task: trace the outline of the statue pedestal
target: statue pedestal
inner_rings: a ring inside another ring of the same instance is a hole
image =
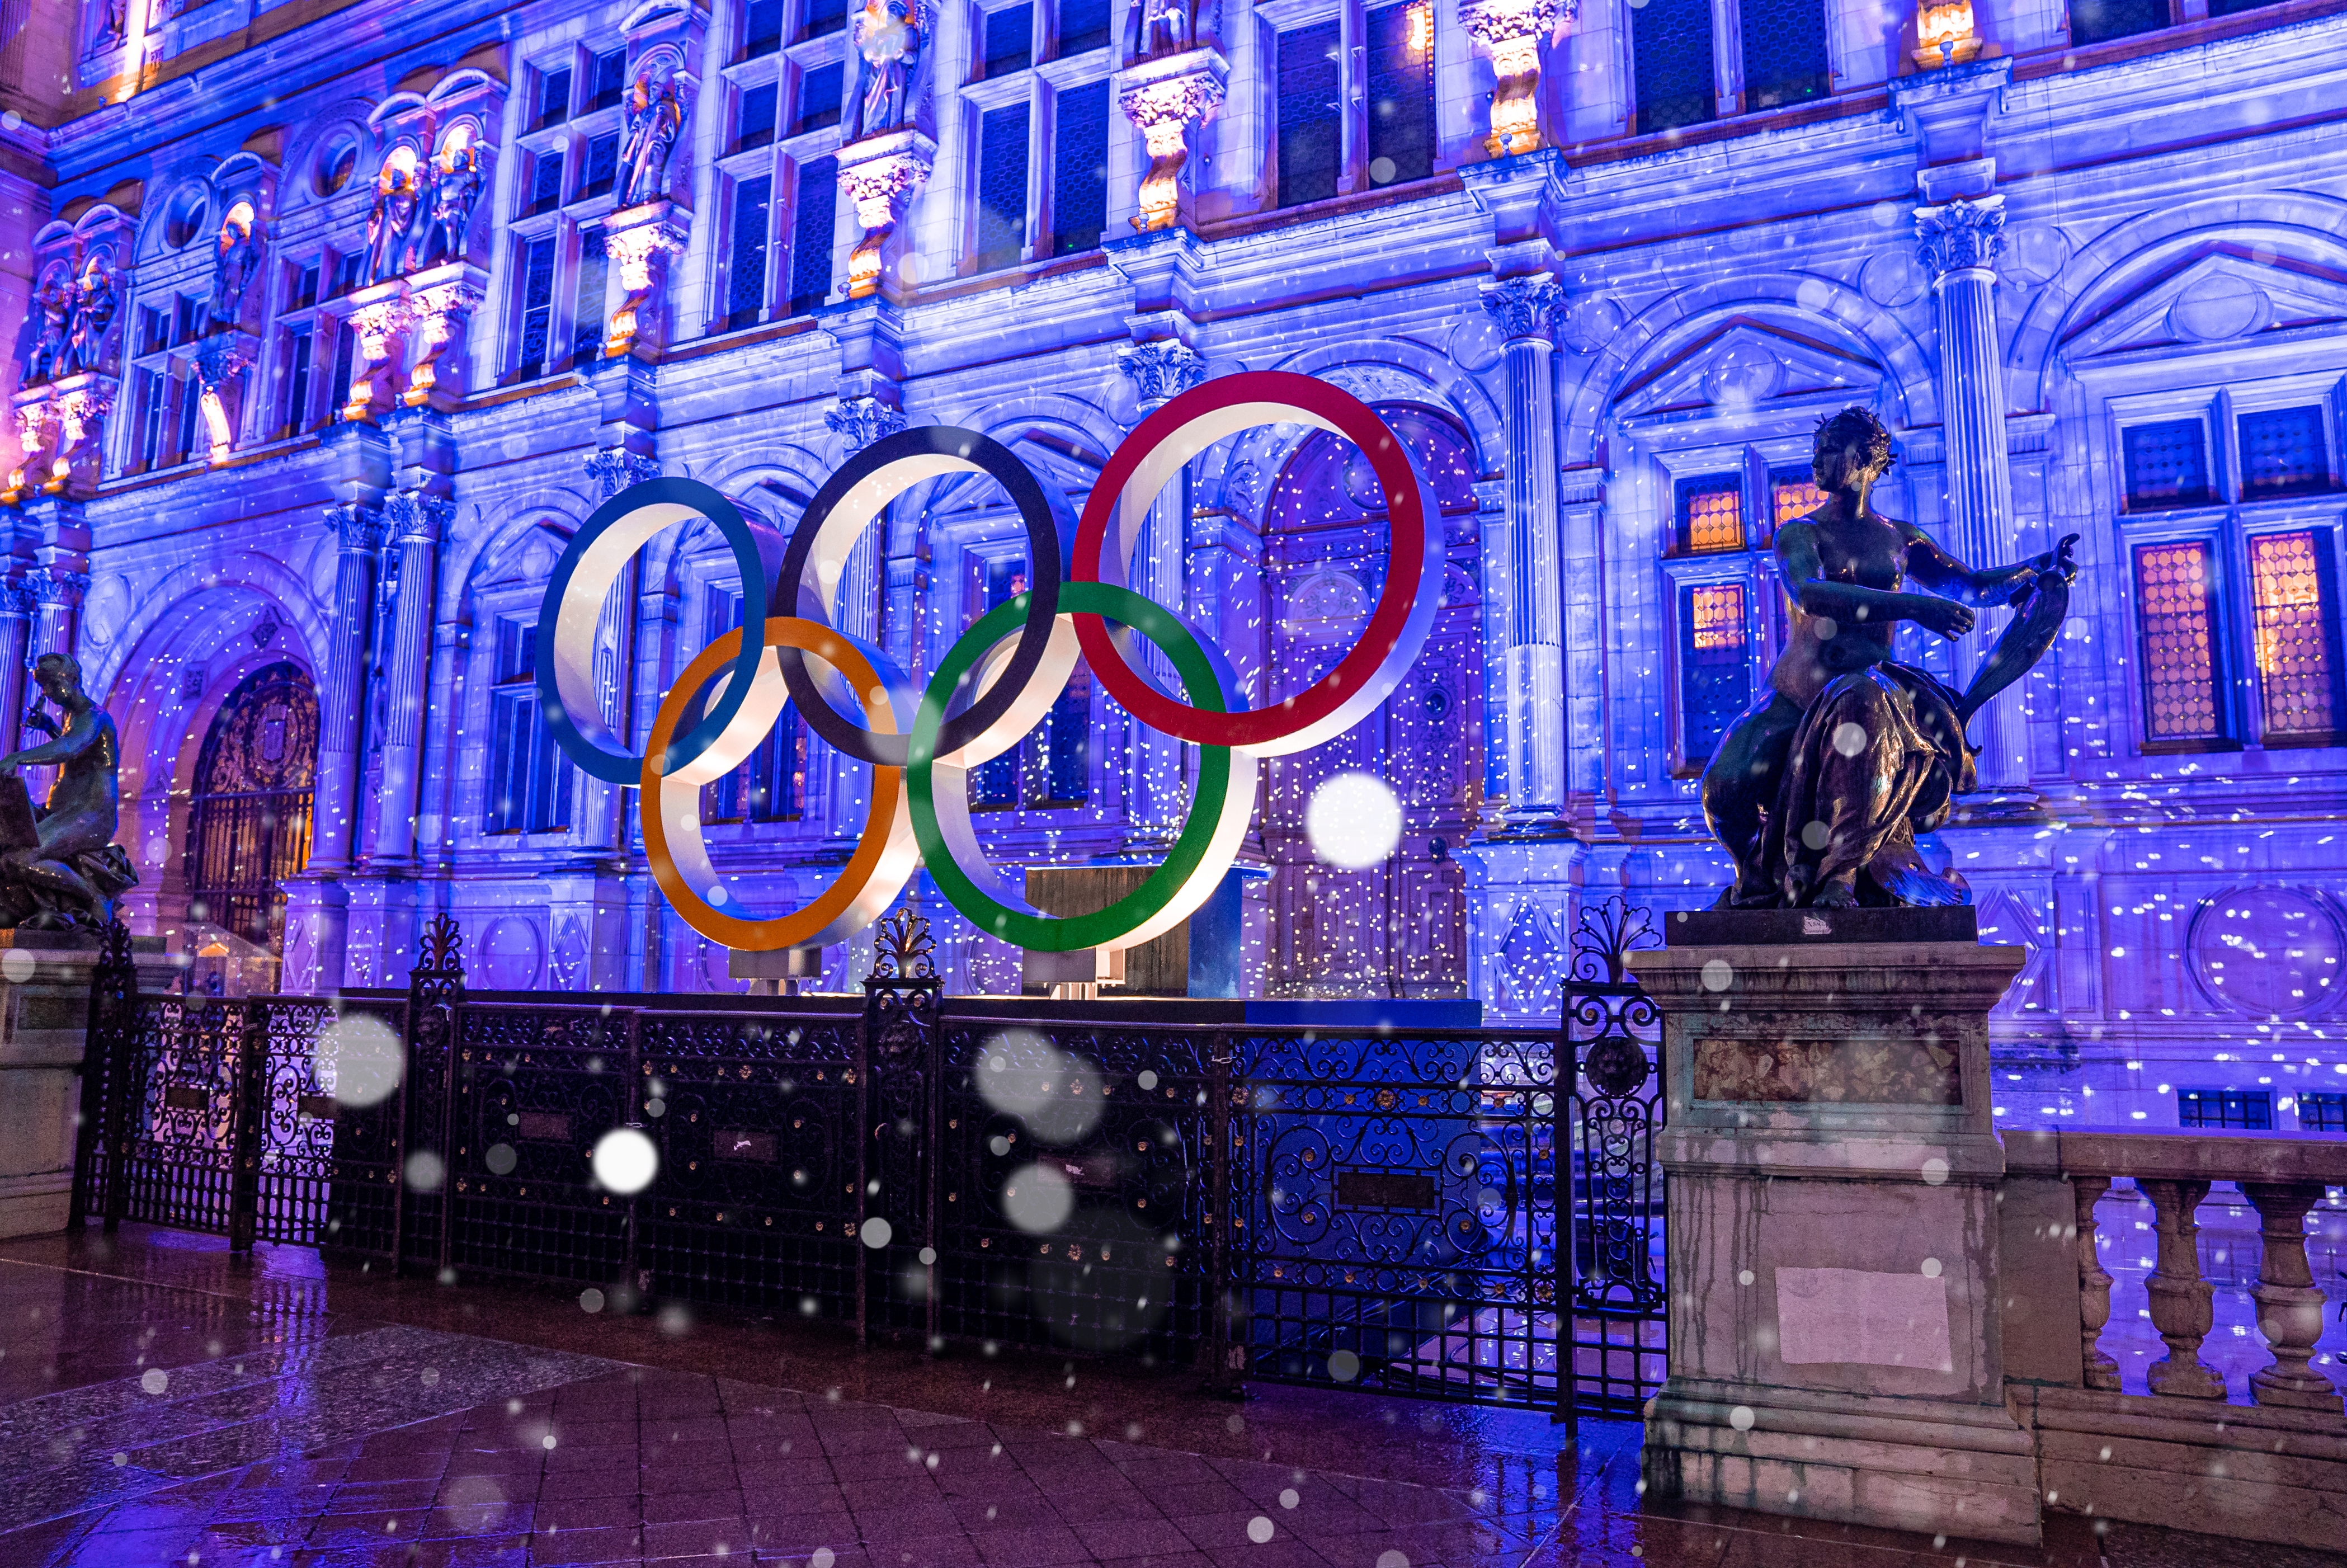
[[[0,1237],[56,1234],[66,1227],[71,1190],[91,972],[100,955],[95,935],[0,929]],[[161,991],[176,973],[175,959],[163,952],[160,938],[133,938],[140,990]]]
[[[1666,921],[1666,935],[1691,945],[1631,954],[1630,964],[1664,1014],[1668,1126],[1657,1142],[1669,1202],[1670,1378],[1648,1409],[1643,1471],[1651,1495],[1955,1537],[2036,1542],[2040,1518],[2030,1435],[2008,1412],[1995,1290],[2002,1154],[1990,1108],[1987,1016],[2023,964],[2024,949],[1911,938],[1894,911],[1869,911],[1839,931],[1840,911],[1794,912],[1828,928],[1786,938],[1764,916],[1752,942],[1722,943],[1718,917]]]

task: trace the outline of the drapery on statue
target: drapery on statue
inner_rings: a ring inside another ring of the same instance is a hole
[[[258,217],[241,228],[232,221],[224,223],[216,240],[214,282],[208,313],[213,324],[235,326],[242,318],[244,296],[261,266],[265,242]]]
[[[70,276],[53,275],[36,291],[32,302],[39,323],[30,333],[22,385],[33,386],[69,373],[69,338],[74,312],[75,291]]]
[[[913,122],[915,81],[924,43],[921,18],[912,0],[866,0],[855,15],[852,37],[858,60],[854,95],[843,139],[847,142],[907,127]]]
[[[445,163],[436,159],[431,166],[436,171],[429,191],[430,232],[424,260],[426,265],[466,259],[474,210],[484,185],[479,146],[473,142],[447,150]]]
[[[658,200],[667,192],[669,161],[683,125],[684,108],[674,75],[655,86],[650,71],[639,77],[629,94],[625,140],[621,150],[622,175],[617,205],[622,209]]]
[[[74,373],[105,369],[108,336],[119,302],[119,292],[110,269],[102,256],[92,256],[75,289],[74,310],[67,359]]]
[[[387,166],[381,179],[368,223],[363,282],[370,286],[404,275],[415,241],[423,194],[415,172],[396,163]]]
[[[1731,726],[1702,778],[1702,804],[1709,828],[1735,859],[1737,876],[1717,908],[1831,907],[1965,904],[1972,896],[1960,876],[1937,874],[1918,855],[1914,838],[1944,822],[1954,796],[1975,787],[1975,752],[1963,733],[1970,716],[2042,659],[2062,623],[2077,568],[2070,554],[2075,535],[2024,565],[1973,570],[1951,557],[1917,527],[1886,520],[1871,509],[1868,495],[1893,462],[1890,434],[1868,410],[1852,405],[1822,423],[1816,436],[1814,476],[1829,498],[1807,518],[1778,529],[1775,548],[1791,604],[1791,638],[1770,672],[1770,691]],[[1973,609],[2010,602],[2018,611],[1963,694],[1890,657],[1895,623],[1909,620],[1950,641],[1973,629]],[[1930,592],[1905,591],[1909,579]]]
[[[0,757],[0,926],[42,929],[101,928],[112,919],[114,897],[138,881],[128,854],[111,841],[118,826],[119,741],[113,720],[83,690],[79,663],[68,655],[52,652],[37,659],[33,672],[41,694],[24,723],[52,736],[46,743]],[[46,808],[33,809],[18,771],[23,766],[57,764],[59,769]],[[38,710],[44,698],[65,714],[64,725]]]

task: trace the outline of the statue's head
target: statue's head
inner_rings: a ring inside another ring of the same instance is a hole
[[[63,707],[70,696],[80,692],[82,675],[77,661],[69,655],[59,652],[51,652],[40,655],[34,666],[35,681],[42,692],[53,702]]]
[[[1890,433],[1871,411],[1860,405],[1850,405],[1821,421],[1816,432],[1813,462],[1813,475],[1819,487],[1829,492],[1851,487],[1881,478],[1894,462]]]

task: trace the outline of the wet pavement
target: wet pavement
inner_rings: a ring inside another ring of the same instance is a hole
[[[1981,1546],[1730,1512],[1649,1509],[1638,1494],[1636,1423],[1583,1421],[1577,1448],[1543,1415],[1274,1387],[1240,1404],[1203,1393],[1194,1377],[1122,1365],[854,1346],[820,1327],[678,1310],[619,1318],[541,1292],[402,1280],[322,1265],[313,1252],[264,1246],[241,1262],[215,1239],[128,1227],[121,1236],[0,1243],[0,1568],[128,1568],[291,1563],[309,1568],[513,1568],[570,1563],[790,1564],[794,1568],[1515,1568],[1682,1563],[1724,1568],[2029,1564],[2035,1568],[2288,1568],[2341,1560],[2176,1532],[2058,1520],[2044,1550]]]

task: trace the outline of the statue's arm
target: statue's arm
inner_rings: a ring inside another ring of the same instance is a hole
[[[1989,607],[2004,604],[2033,584],[2041,569],[2036,563],[2020,563],[2006,567],[1973,569],[1948,553],[1932,537],[1911,525],[1901,525],[1908,542],[1907,569],[1910,576],[1927,588],[1948,598],[1976,606]]]
[[[1827,575],[1817,548],[1813,526],[1796,522],[1778,531],[1777,551],[1787,586],[1804,613],[1853,623],[1913,620],[1945,637],[1958,636],[1970,630],[1973,619],[1970,610],[1946,599],[1876,589],[1838,580]]]
[[[101,728],[92,709],[73,716],[61,734],[50,741],[0,758],[0,770],[64,762],[89,749],[97,740]]]

